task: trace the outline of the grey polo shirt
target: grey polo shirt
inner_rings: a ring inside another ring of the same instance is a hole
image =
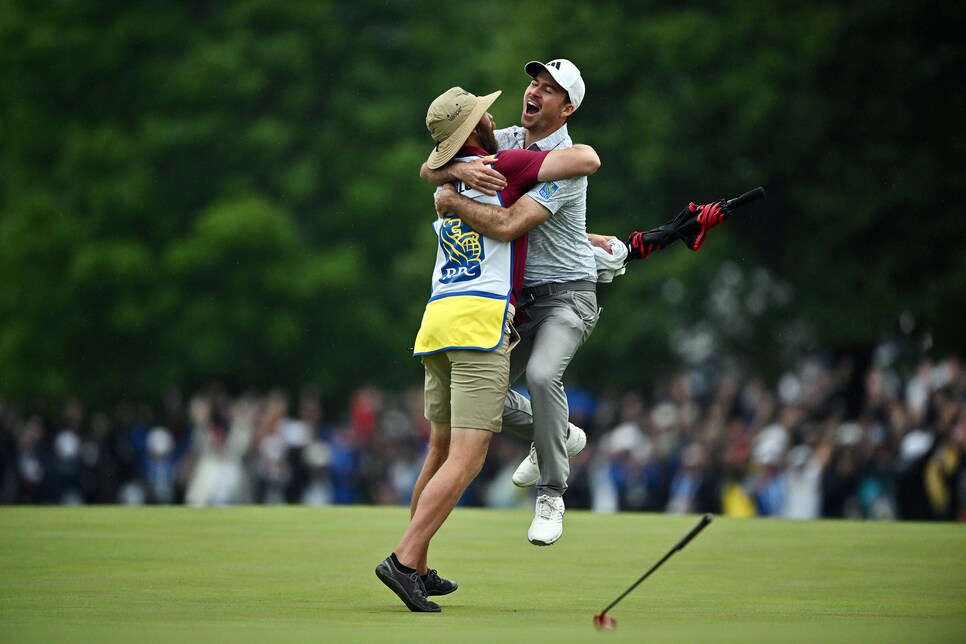
[[[524,286],[529,287],[547,283],[557,283],[584,280],[597,281],[597,271],[593,250],[587,238],[586,211],[587,177],[545,182],[535,186],[526,195],[548,209],[551,215],[547,220],[530,231],[524,280]],[[527,131],[518,125],[495,131],[499,149],[523,148]],[[529,149],[546,150],[562,149],[573,146],[565,125],[550,135],[531,145]]]

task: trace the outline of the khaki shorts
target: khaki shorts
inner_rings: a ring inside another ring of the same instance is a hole
[[[519,336],[511,323],[506,322],[504,340],[498,348],[492,351],[464,350],[454,350],[423,356],[422,361],[425,368],[425,384],[424,401],[425,417],[432,422],[449,424],[453,427],[480,429],[497,432],[501,429],[504,404],[509,384],[509,358],[511,350],[519,342]]]

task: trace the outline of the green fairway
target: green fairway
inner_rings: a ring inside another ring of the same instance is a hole
[[[531,515],[525,512],[457,509],[435,540],[430,564],[460,583],[458,592],[440,599],[442,614],[413,614],[373,576],[374,566],[392,550],[406,525],[407,507],[252,507],[212,509],[99,507],[95,508],[0,508],[0,642],[108,641],[505,642],[645,641],[650,642],[966,642],[966,525],[718,519],[615,608],[618,631],[598,634],[591,618],[664,555],[698,518],[642,514],[598,515],[568,511],[564,538],[551,548],[535,548],[525,540]]]

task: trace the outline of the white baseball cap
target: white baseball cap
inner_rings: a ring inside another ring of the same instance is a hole
[[[552,77],[568,94],[575,109],[579,108],[585,94],[585,86],[578,68],[570,61],[566,59],[555,59],[545,63],[537,61],[531,61],[525,65],[525,72],[533,78],[542,71],[547,71]]]

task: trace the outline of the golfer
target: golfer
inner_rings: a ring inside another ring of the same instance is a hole
[[[397,594],[412,612],[437,612],[441,608],[427,596],[452,593],[458,585],[442,578],[428,568],[428,545],[483,464],[491,435],[501,429],[504,400],[509,382],[509,354],[518,337],[512,323],[527,254],[525,239],[502,240],[482,235],[463,219],[445,215],[434,222],[438,245],[431,292],[415,342],[414,355],[421,356],[425,369],[425,415],[431,423],[430,447],[414,491],[410,523],[394,552],[376,567],[376,575]],[[492,165],[507,179],[506,187],[492,197],[462,185],[457,188],[469,198],[490,203],[497,207],[511,205],[535,183],[591,174],[600,166],[594,150],[584,145],[557,151],[508,150],[497,153],[493,118],[487,111],[501,92],[478,97],[455,86],[437,98],[428,109],[426,124],[436,143],[426,165],[436,170],[454,158],[463,161],[496,155]]]

